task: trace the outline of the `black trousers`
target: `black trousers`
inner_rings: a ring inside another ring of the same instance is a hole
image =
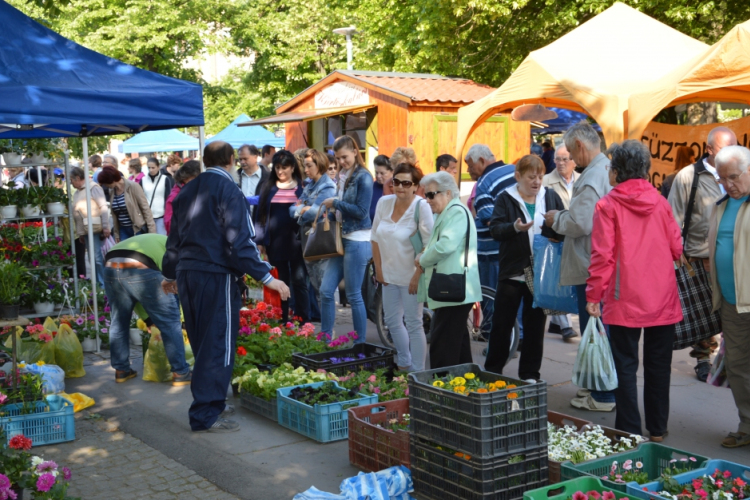
[[[189,410],[190,426],[193,431],[205,430],[211,427],[225,408],[227,392],[231,379],[235,354],[235,349],[239,326],[239,312],[241,305],[240,291],[234,276],[226,274],[192,271],[177,271],[177,282],[180,302],[182,306],[186,330],[195,358],[191,387],[193,402]]]
[[[644,328],[644,345],[643,349],[644,383],[643,393],[646,428],[652,436],[662,436],[667,430],[669,411],[669,398],[673,340],[675,333],[675,324]],[[610,325],[610,342],[618,378],[618,388],[614,391],[616,403],[616,417],[615,428],[633,434],[642,434],[641,419],[638,404],[637,379],[636,373],[639,365],[639,341],[642,328],[632,328],[614,325]]]
[[[434,313],[430,347],[430,368],[434,369],[448,367],[473,362],[469,334],[467,328],[467,321],[468,315],[474,305],[470,303],[461,305],[436,308]]]
[[[288,285],[293,296],[294,303],[293,307],[295,315],[301,317],[304,323],[310,320],[310,298],[309,294],[306,268],[302,254],[289,260],[276,260],[269,258],[269,263],[273,266],[277,268],[279,279]],[[282,319],[285,323],[289,318],[289,301],[281,301]]]
[[[522,321],[524,326],[523,335],[523,347],[521,352],[518,373],[519,379],[540,379],[540,369],[543,357],[544,335],[546,316],[542,309],[533,307],[533,297],[526,283],[509,279],[499,281],[495,297],[492,331],[488,346],[488,353],[485,363],[485,370],[493,373],[502,374],[509,355],[511,344],[511,336],[522,298],[523,300]]]

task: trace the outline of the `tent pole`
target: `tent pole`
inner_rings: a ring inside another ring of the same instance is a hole
[[[93,227],[91,220],[92,209],[91,208],[91,182],[89,176],[89,169],[88,140],[87,136],[83,136],[82,140],[84,177],[85,183],[87,213],[88,223],[88,249],[90,269],[90,276],[93,304],[93,309],[96,332],[96,336],[95,340],[97,345],[96,354],[100,353],[99,340],[99,335],[100,327],[98,317],[97,282],[96,275],[96,257],[95,253]]]
[[[199,126],[199,151],[198,153],[200,157],[201,171],[205,171],[206,166],[203,161],[203,153],[205,146],[205,130],[204,126]]]

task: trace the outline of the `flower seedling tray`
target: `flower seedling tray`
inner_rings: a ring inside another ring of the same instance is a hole
[[[690,483],[693,479],[700,478],[701,476],[714,474],[717,469],[723,472],[729,470],[732,479],[739,478],[750,484],[750,467],[732,462],[721,460],[709,460],[704,467],[673,476],[674,480],[681,485]],[[659,479],[652,482],[640,485],[634,482],[628,483],[627,488],[628,494],[647,500],[661,500],[665,499],[657,493],[663,490],[663,481]]]
[[[484,371],[477,364],[465,364],[451,367],[408,374],[412,434],[419,437],[479,458],[488,458],[547,446],[547,385],[544,381],[533,384]],[[516,389],[506,389],[485,393],[472,392],[465,395],[432,386],[434,378],[448,375],[461,376],[469,372],[474,373],[476,378],[484,382],[504,381],[516,385]],[[522,393],[517,399],[507,399],[510,392]]]
[[[569,500],[575,493],[580,491],[586,493],[594,491],[600,494],[610,491],[616,494],[616,500],[639,500],[634,496],[625,494],[607,487],[598,478],[590,477],[578,477],[580,478],[570,480],[540,488],[524,493],[523,500]],[[589,500],[595,500],[590,497]]]
[[[31,413],[23,414],[23,405],[17,404],[7,404],[0,407],[0,427],[5,433],[8,443],[13,436],[22,435],[32,440],[33,446],[37,446],[71,441],[75,440],[75,426],[73,405],[65,399],[63,405],[59,410],[51,411],[47,401],[39,401],[33,404]]]
[[[411,470],[416,494],[421,498],[435,500],[520,500],[525,492],[541,487],[548,483],[547,452],[546,447],[498,458],[484,459],[473,457],[466,459],[464,454],[458,455],[436,448],[436,445],[412,436],[411,447]]]
[[[365,370],[371,372],[380,369],[389,369],[394,367],[394,360],[395,350],[377,345],[362,343],[349,348],[321,353],[309,354],[295,353],[292,357],[292,366],[297,367],[301,366],[308,370],[316,371],[322,369],[328,372],[341,376],[354,372]],[[333,362],[330,358],[335,358],[339,362]],[[350,358],[350,361],[342,361],[346,358]]]
[[[281,388],[277,390],[278,423],[282,426],[315,440],[323,443],[341,440],[348,438],[348,419],[347,410],[352,407],[367,405],[376,403],[378,399],[377,395],[368,396],[359,394],[357,398],[349,401],[322,405],[311,406],[290,398],[291,391],[297,387],[321,387],[325,382],[317,382],[317,383]],[[336,387],[345,390],[333,382]]]
[[[403,430],[392,431],[377,424],[387,425],[389,421],[396,419],[402,423],[404,414],[409,414],[409,398],[405,398],[348,409],[349,427],[349,462],[367,472],[376,472],[394,466],[403,465],[410,468],[410,432]]]
[[[277,398],[273,398],[269,401],[249,393],[245,392],[240,392],[240,406],[273,421],[278,423],[278,407]]]
[[[682,461],[683,458],[690,463],[694,463],[696,469],[704,467],[709,458],[681,450],[676,449],[655,443],[642,443],[635,449],[594,460],[577,464],[567,461],[562,464],[561,473],[563,481],[586,475],[601,478],[609,475],[612,464],[615,460],[621,465],[631,459],[633,463],[640,462],[644,464],[643,470],[647,473],[649,480],[657,480],[665,469],[669,468],[672,460]],[[627,483],[617,483],[609,480],[601,479],[605,487],[622,492],[627,492]],[[691,456],[695,461],[690,460]]]
[[[554,424],[557,428],[562,428],[566,426],[570,426],[575,428],[578,433],[587,426],[592,425],[593,422],[556,412],[548,411],[547,416],[548,422]],[[550,459],[548,460],[549,472],[549,479],[550,483],[556,483],[560,481],[561,477],[561,462]]]

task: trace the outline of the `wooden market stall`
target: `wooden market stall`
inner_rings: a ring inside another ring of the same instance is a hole
[[[243,125],[263,125],[284,123],[286,128],[286,148],[292,151],[307,147],[328,151],[336,137],[346,134],[356,138],[370,169],[375,156],[382,154],[390,156],[397,147],[408,146],[415,150],[420,166],[425,173],[434,172],[436,157],[445,153],[454,154],[456,150],[457,124],[457,111],[491,93],[495,89],[466,79],[449,78],[437,75],[383,72],[336,70],[276,109],[276,115],[256,120]],[[530,123],[512,121],[509,114],[496,114],[475,129],[466,144],[486,143],[500,160],[512,162],[530,151]]]

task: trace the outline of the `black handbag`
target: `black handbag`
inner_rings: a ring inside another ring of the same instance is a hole
[[[328,217],[328,210],[321,204],[315,219],[309,232],[303,255],[305,260],[310,261],[320,260],[344,255],[344,253],[340,223],[336,221],[330,221]],[[323,224],[317,224],[321,214],[323,210],[324,220]]]
[[[468,212],[461,207],[465,212],[467,219],[467,231],[465,239],[464,269],[462,274],[446,274],[435,272],[432,275],[428,288],[428,297],[432,300],[442,302],[446,302],[463,303],[466,297],[466,276],[468,268],[468,263],[470,232],[471,227]]]

